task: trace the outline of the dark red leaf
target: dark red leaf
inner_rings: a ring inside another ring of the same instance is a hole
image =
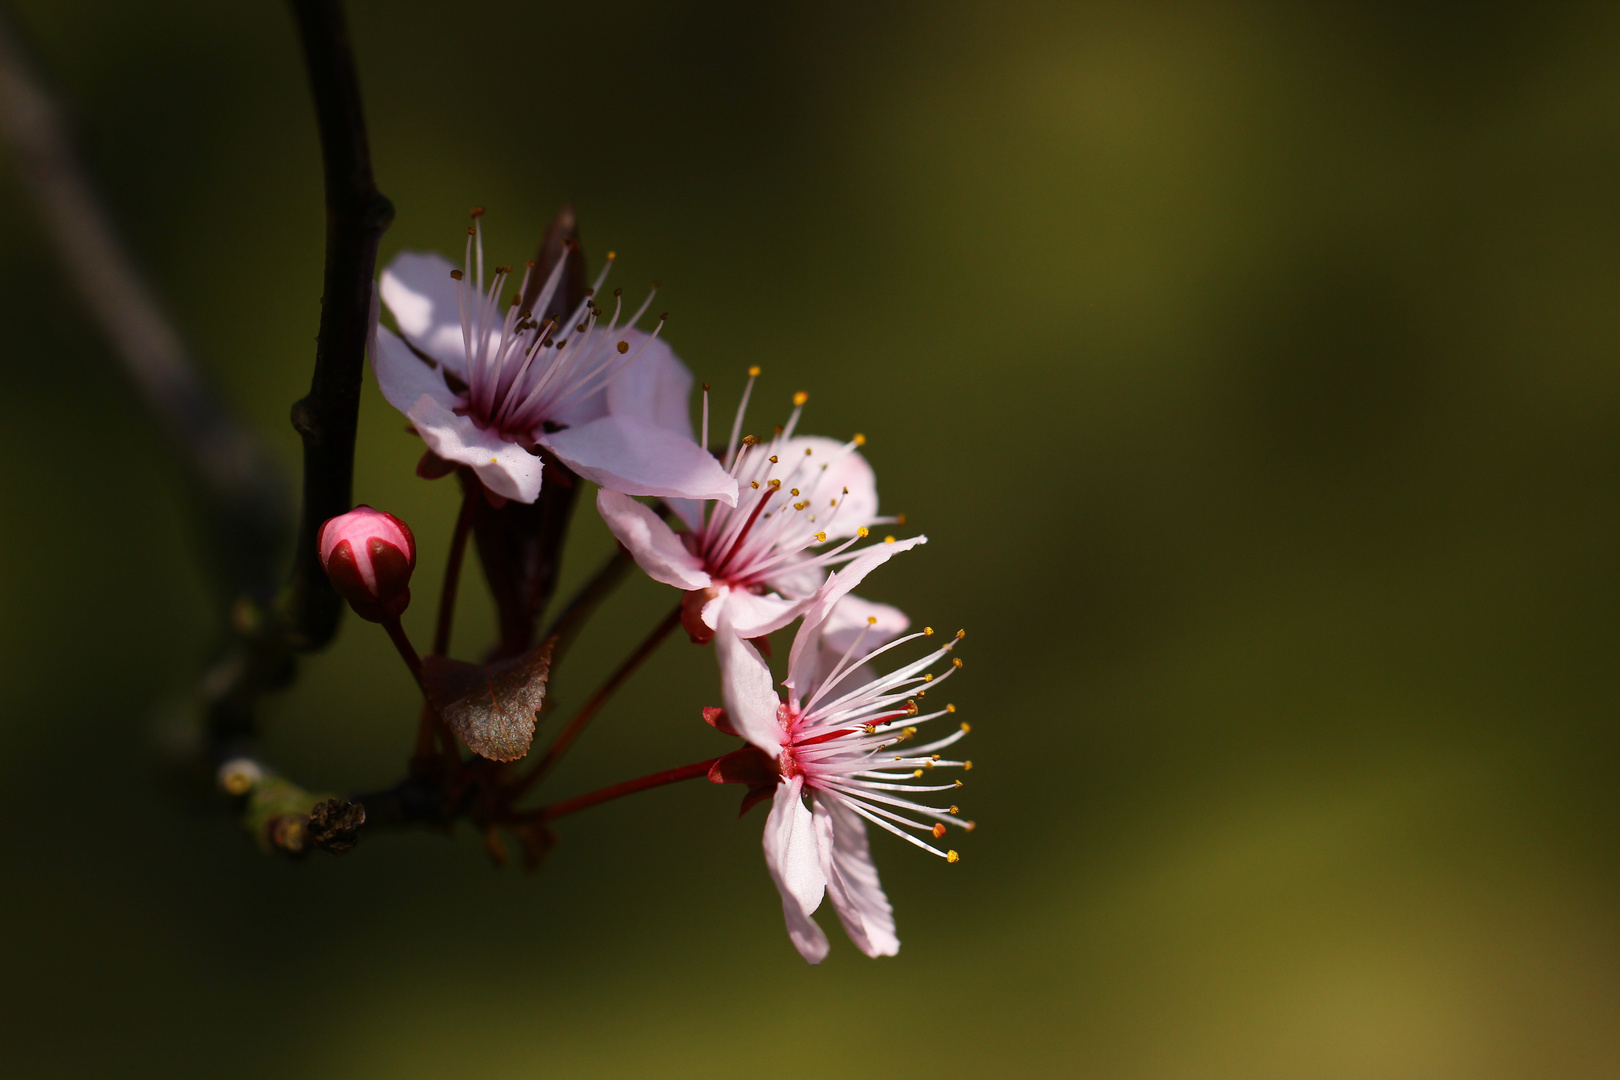
[[[477,754],[496,761],[513,761],[526,755],[535,730],[536,714],[544,701],[553,642],[549,642],[517,657],[479,666],[432,655],[423,660],[423,687],[429,701],[455,733]]]

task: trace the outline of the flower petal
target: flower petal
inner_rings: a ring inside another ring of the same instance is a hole
[[[896,955],[899,949],[892,909],[881,886],[876,868],[871,858],[865,823],[835,795],[817,792],[814,797],[814,820],[821,866],[826,882],[826,893],[851,940],[869,957]]]
[[[859,555],[829,577],[808,606],[790,652],[789,676],[783,683],[801,694],[812,688],[817,664],[816,658],[822,624],[827,621],[837,603],[872,571],[895,555],[926,542],[926,536],[918,536],[891,543],[879,543],[863,549]]]
[[[784,442],[778,452],[784,460],[797,462],[809,452],[809,462],[830,463],[817,482],[815,490],[816,503],[824,510],[829,510],[828,501],[835,498],[841,500],[836,512],[822,518],[822,525],[830,538],[853,537],[859,527],[869,523],[878,515],[878,499],[874,470],[859,452],[844,449],[846,444],[821,436],[798,436]]]
[[[814,822],[801,797],[803,777],[795,777],[777,787],[764,831],[763,846],[767,866],[783,900],[784,915],[791,941],[808,963],[820,963],[828,951],[827,938],[810,916],[822,901],[827,883],[821,865]]]
[[[721,599],[721,605],[706,606],[703,613],[706,623],[712,616],[717,627],[719,619],[718,610],[722,606],[735,631],[744,638],[756,638],[773,632],[785,626],[800,615],[813,599],[789,600],[775,594],[757,595],[741,589],[729,589]]]
[[[611,414],[648,422],[688,439],[693,439],[689,402],[692,374],[663,339],[635,329],[629,329],[612,336],[614,341],[625,341],[634,359],[616,374],[607,387],[607,408]]]
[[[714,643],[721,673],[723,697],[728,717],[743,737],[775,758],[780,752],[786,736],[777,715],[781,700],[774,688],[770,669],[753,645],[741,638],[727,620],[722,618]]]
[[[868,682],[873,677],[869,670],[859,663],[860,658],[905,632],[909,626],[909,618],[894,606],[868,601],[850,593],[836,604],[821,625],[820,636],[815,655],[814,673],[809,676],[806,686],[819,686],[856,641],[860,641],[859,655],[852,657],[854,663],[837,681],[841,682],[861,674],[860,683]]]
[[[380,282],[381,295],[406,340],[462,378],[466,378],[466,357],[456,283],[451,277],[452,265],[439,254],[401,251],[383,272]]]
[[[734,507],[737,495],[736,482],[714,459],[690,440],[646,422],[613,415],[542,437],[538,440],[583,477],[604,487],[630,495],[719,499]]]
[[[677,534],[649,507],[621,493],[602,488],[597,493],[597,508],[611,532],[630,553],[642,570],[655,580],[685,590],[707,588],[711,583],[710,577],[702,568],[702,560],[688,551]]]
[[[371,365],[383,397],[402,413],[408,413],[421,396],[429,396],[446,409],[452,409],[461,404],[461,399],[445,382],[441,374],[413,353],[403,340],[386,328],[378,327],[371,343]]]

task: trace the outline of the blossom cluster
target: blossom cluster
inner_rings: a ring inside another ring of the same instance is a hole
[[[798,393],[784,422],[763,438],[744,432],[758,368],[752,368],[728,433],[711,443],[707,384],[695,433],[691,415],[692,375],[660,334],[665,321],[640,329],[652,297],[630,311],[618,289],[605,298],[606,268],[570,311],[557,306],[566,273],[579,273],[577,247],[571,245],[548,271],[485,266],[481,225],[474,217],[460,267],[434,254],[402,253],[382,273],[378,292],[398,331],[377,327],[370,356],[378,384],[443,468],[471,473],[491,506],[536,502],[546,484],[584,479],[598,486],[594,506],[613,535],[648,578],[681,591],[680,623],[694,643],[713,647],[724,706],[703,710],[707,722],[745,744],[711,763],[709,780],[746,785],[743,807],[769,802],[763,841],[765,863],[780,894],[790,939],[807,962],[823,960],[829,942],[811,914],[827,899],[853,942],[869,956],[893,955],[900,944],[869,845],[870,825],[952,863],[959,855],[940,843],[949,827],[973,828],[946,795],[962,785],[941,770],[972,767],[947,753],[968,731],[951,705],[926,706],[927,696],[962,666],[953,653],[963,635],[912,630],[904,612],[852,592],[890,559],[926,543],[926,536],[894,536],[906,519],[879,514],[876,480],[859,435],[843,440],[800,433],[807,395]],[[798,622],[780,685],[770,669],[768,636]],[[364,590],[372,564],[362,557],[352,588]]]

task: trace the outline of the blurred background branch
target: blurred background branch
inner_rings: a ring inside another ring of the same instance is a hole
[[[256,437],[233,417],[200,375],[185,344],[125,248],[71,143],[61,109],[48,91],[6,9],[0,7],[0,119],[26,191],[60,261],[61,268],[122,367],[179,454],[192,489],[194,507],[211,537],[206,549],[210,565],[228,598],[245,592],[261,603],[269,601],[280,583],[280,558],[289,534],[285,483]]]

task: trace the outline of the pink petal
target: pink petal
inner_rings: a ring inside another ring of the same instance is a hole
[[[692,433],[689,399],[693,376],[667,343],[642,331],[630,329],[613,336],[614,341],[625,341],[634,360],[617,373],[607,388],[607,407],[610,414],[647,422],[690,440]]]
[[[774,757],[780,753],[785,734],[777,716],[781,700],[775,691],[769,667],[752,644],[740,637],[727,619],[722,619],[714,641],[722,682],[723,697],[728,716],[736,729],[750,742]]]
[[[843,538],[855,535],[857,528],[869,522],[878,515],[878,499],[874,473],[871,466],[857,451],[844,451],[845,444],[821,436],[798,436],[785,442],[779,453],[785,461],[797,460],[808,449],[812,451],[812,460],[831,463],[818,482],[816,488],[817,504],[825,509],[829,500],[836,498],[843,500],[838,511],[827,520],[826,531],[831,538]]]
[[[628,496],[603,488],[597,493],[597,507],[604,521],[618,541],[626,547],[642,570],[655,580],[685,590],[705,588],[711,584],[710,576],[702,569],[702,560],[688,551],[677,534],[650,508]]]
[[[429,253],[400,252],[383,272],[380,282],[381,295],[405,338],[422,351],[462,378],[466,378],[466,356],[461,324],[456,282],[450,276],[453,266],[441,256]]]
[[[645,422],[612,415],[549,435],[542,435],[538,440],[583,477],[604,487],[630,495],[719,499],[734,507],[737,499],[736,481],[714,459],[690,440]]]
[[[758,595],[739,589],[728,589],[718,604],[706,605],[703,614],[706,622],[718,627],[719,617],[718,611],[722,607],[734,630],[744,638],[756,638],[773,632],[785,626],[800,615],[811,602],[812,598],[796,601],[789,600],[774,594]]]
[[[806,687],[819,686],[857,640],[861,643],[859,655],[852,658],[856,661],[839,679],[840,683],[863,672],[866,676],[850,686],[870,681],[871,674],[857,662],[860,658],[905,632],[909,626],[909,618],[895,607],[866,600],[850,593],[838,602],[821,625],[820,636],[814,659],[814,673],[807,677]]]
[[[412,353],[400,338],[384,328],[378,329],[371,363],[384,397],[406,415],[429,448],[441,458],[472,467],[486,488],[500,496],[532,504],[541,489],[542,459],[495,433],[479,428],[472,420],[453,411],[461,399],[447,387],[441,376]]]
[[[814,684],[812,680],[816,669],[816,656],[822,624],[828,619],[837,603],[875,569],[897,554],[926,542],[926,536],[918,536],[890,543],[878,543],[865,549],[841,569],[830,576],[808,606],[790,652],[788,678],[784,684],[801,693],[807,692]]]
[[[817,792],[815,796],[814,820],[822,869],[826,880],[826,893],[852,941],[869,957],[896,955],[899,948],[892,908],[882,889],[876,868],[871,858],[865,823],[835,796]]]
[[[812,816],[801,798],[803,777],[796,777],[777,786],[764,831],[763,846],[767,866],[783,900],[784,915],[791,941],[808,963],[819,963],[826,955],[828,947],[825,935],[809,916],[821,903],[826,887]]]

